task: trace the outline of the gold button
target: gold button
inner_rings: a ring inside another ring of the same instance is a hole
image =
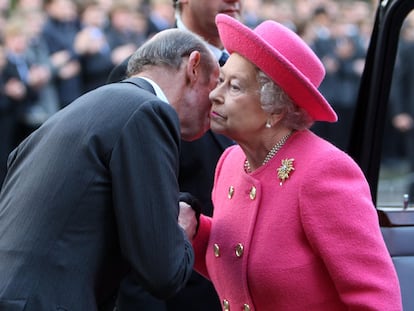
[[[250,194],[249,195],[251,200],[254,200],[256,196],[257,191],[255,186],[252,186],[250,190]]]
[[[244,304],[243,306],[243,310],[246,311],[250,311],[250,306],[248,304]]]
[[[224,311],[229,311],[230,309],[230,305],[228,300],[224,299],[222,302],[223,308]]]
[[[238,243],[235,248],[235,252],[236,256],[240,258],[241,257],[242,257],[244,250],[244,248],[242,244],[240,243]]]
[[[228,199],[232,199],[232,198],[234,194],[235,189],[233,188],[235,187],[231,186],[229,188],[228,195]]]
[[[219,257],[220,255],[220,249],[218,244],[214,244],[213,249],[214,249],[214,253],[215,257]]]

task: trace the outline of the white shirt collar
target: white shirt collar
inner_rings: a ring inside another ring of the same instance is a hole
[[[159,86],[152,80],[148,78],[140,76],[139,78],[146,80],[147,82],[151,84],[152,88],[153,87],[157,97],[161,100],[169,104],[169,102],[165,94]]]

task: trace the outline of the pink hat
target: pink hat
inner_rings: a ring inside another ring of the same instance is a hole
[[[337,121],[337,115],[327,101],[317,89],[326,74],[322,63],[311,49],[297,34],[286,27],[274,21],[265,21],[252,30],[235,19],[224,14],[218,14],[215,19],[221,39],[225,48],[231,53],[238,53],[257,66],[287,93],[295,103],[307,111],[314,120],[333,122]]]

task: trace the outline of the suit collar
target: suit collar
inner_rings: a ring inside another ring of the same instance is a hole
[[[150,83],[144,79],[135,77],[131,78],[129,78],[119,82],[122,83],[130,83],[135,85],[141,88],[150,92],[155,95],[156,95],[156,93],[154,89]]]
[[[150,92],[155,95],[161,100],[169,104],[169,102],[165,94],[159,86],[153,80],[143,77],[131,77],[120,82],[123,83],[130,83],[135,85]]]

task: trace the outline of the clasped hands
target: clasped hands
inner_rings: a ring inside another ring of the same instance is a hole
[[[179,198],[179,214],[178,221],[179,225],[183,228],[187,235],[190,241],[193,239],[197,232],[199,225],[199,221],[201,210],[201,203],[194,196],[187,192],[181,192]]]

